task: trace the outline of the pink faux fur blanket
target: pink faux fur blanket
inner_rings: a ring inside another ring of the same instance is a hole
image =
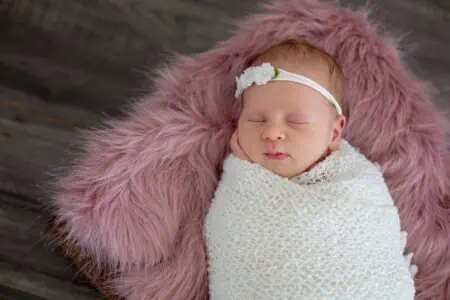
[[[414,263],[421,268],[416,278],[417,300],[450,300],[449,200],[450,180],[448,169],[450,165],[447,137],[449,126],[446,120],[433,106],[426,92],[426,83],[415,78],[403,68],[394,39],[376,34],[364,11],[351,11],[331,4],[309,0],[281,0],[265,6],[264,11],[241,22],[235,35],[211,50],[193,57],[179,57],[166,69],[160,71],[155,79],[156,91],[133,104],[126,119],[110,121],[105,128],[94,130],[87,136],[86,153],[57,185],[60,189],[55,198],[53,209],[60,222],[64,222],[70,239],[100,263],[114,268],[120,274],[112,284],[118,292],[129,300],[156,299],[186,300],[208,298],[206,258],[202,233],[203,221],[219,178],[221,165],[228,151],[228,144],[237,116],[238,106],[234,98],[235,78],[248,64],[251,59],[271,46],[287,39],[305,41],[331,54],[342,67],[346,78],[345,112],[349,124],[344,137],[371,160],[379,163],[401,214],[402,227],[409,232],[408,251],[415,252]]]

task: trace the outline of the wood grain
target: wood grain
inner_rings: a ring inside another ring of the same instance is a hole
[[[46,236],[45,229],[47,225],[48,219],[38,205],[29,205],[35,201],[28,201],[0,191],[0,235],[2,239],[0,246],[0,285],[30,293],[46,299],[64,299],[63,295],[73,295],[66,299],[74,299],[77,295],[85,299],[96,295],[92,286],[83,278],[79,276],[79,271],[72,267],[70,262],[63,257],[60,249],[52,245]],[[54,298],[59,294],[62,298]]]
[[[0,147],[0,189],[13,193],[33,198],[39,197],[39,184],[48,179],[48,173],[54,168],[61,164],[67,159],[69,148],[72,144],[72,140],[69,132],[65,132],[57,129],[23,122],[0,118],[0,144],[8,147]]]
[[[3,286],[0,286],[0,299],[5,300],[15,300],[19,299],[24,300],[45,300],[45,298],[39,297],[32,294]]]
[[[76,107],[49,102],[28,95],[22,92],[0,87],[0,145],[8,145],[0,147],[0,189],[12,193],[34,199],[41,197],[46,182],[57,169],[67,164],[70,159],[78,152],[80,130],[94,126],[99,123],[101,119],[106,117]]]
[[[32,271],[27,268],[1,261],[0,262],[0,286],[22,292],[21,295],[30,294],[36,297],[33,298],[36,299],[43,298],[41,299],[87,300],[98,299],[99,295],[94,290],[74,284],[70,282],[61,280],[47,276],[41,273],[37,273]]]

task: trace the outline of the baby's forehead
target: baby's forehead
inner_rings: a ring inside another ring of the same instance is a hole
[[[277,67],[282,68],[288,71],[296,73],[301,73],[306,70],[319,70],[328,74],[332,71],[333,67],[336,63],[328,54],[317,48],[304,44],[290,43],[286,43],[271,48],[257,57],[252,61],[251,66],[256,66],[266,62],[271,63]]]
[[[245,102],[245,100],[241,111],[241,115],[263,115],[267,116],[274,115],[282,115],[288,117],[300,117],[305,116],[316,115],[319,113],[324,113],[328,112],[324,108],[329,105],[328,101],[320,99],[316,99],[308,102],[303,102],[294,103],[295,99],[290,103],[274,101],[268,105],[264,105],[264,103],[258,103],[258,100],[250,102],[251,101]]]
[[[276,67],[281,68],[287,71],[305,76],[317,81],[326,88],[334,91],[336,86],[340,86],[343,79],[343,75],[339,67],[333,58],[322,50],[307,44],[290,41],[287,41],[283,43],[270,48],[251,61],[251,66],[256,66],[266,62],[270,63]],[[340,98],[341,91],[337,91],[338,98]]]

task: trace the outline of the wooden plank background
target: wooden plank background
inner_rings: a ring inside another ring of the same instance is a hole
[[[77,272],[55,247],[49,246],[45,241],[44,229],[47,221],[45,206],[48,200],[44,184],[54,169],[65,165],[78,146],[77,130],[94,125],[106,117],[120,115],[120,109],[132,98],[151,88],[146,81],[146,71],[165,63],[172,52],[195,53],[206,50],[216,42],[229,37],[232,20],[257,10],[257,0],[167,0],[163,1],[129,0],[0,0],[0,245],[0,299],[96,299],[101,296]],[[442,111],[450,111],[450,2],[446,0],[378,0],[369,5],[375,10],[371,18],[379,20],[383,27],[403,37],[406,61],[419,77],[431,80],[440,91],[435,103]],[[359,0],[342,0],[343,4],[357,7],[366,3]]]

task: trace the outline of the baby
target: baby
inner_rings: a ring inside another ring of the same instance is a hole
[[[322,94],[308,86],[290,81],[279,81],[281,82],[253,86],[246,89],[242,97],[242,109],[238,127],[231,141],[232,150],[239,158],[244,159],[257,163],[281,176],[289,178],[306,171],[337,149],[342,135],[346,120],[341,111],[338,113],[335,105],[326,100]],[[313,80],[333,93],[339,110],[342,105],[344,78],[341,70],[328,55],[307,45],[297,45],[293,42],[287,42],[269,50],[254,61],[252,65],[258,65],[269,60],[276,67],[301,75]]]
[[[210,296],[212,300],[219,299],[327,299],[413,300],[415,293],[413,275],[416,270],[410,267],[411,255],[403,257],[407,234],[400,231],[400,222],[398,214],[378,166],[372,163],[341,137],[347,121],[342,112],[344,89],[344,76],[338,65],[324,52],[309,45],[288,41],[271,48],[254,60],[251,65],[237,80],[236,97],[241,100],[241,113],[237,128],[231,140],[232,154],[225,160],[224,170],[205,222],[205,235],[207,244]]]

